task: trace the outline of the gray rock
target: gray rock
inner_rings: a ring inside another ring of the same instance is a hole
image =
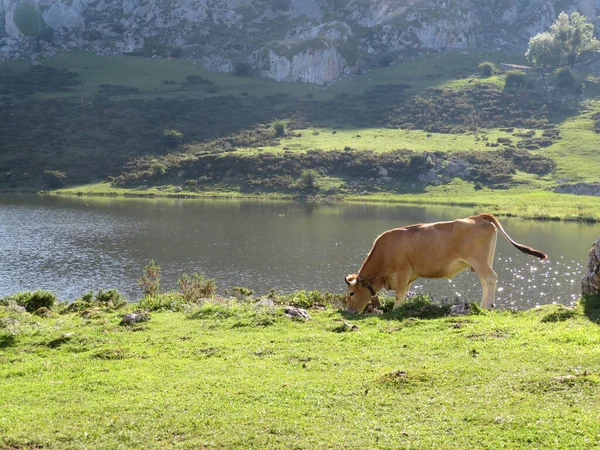
[[[284,313],[287,317],[304,320],[308,320],[312,318],[310,316],[308,313],[305,309],[299,308],[292,306],[286,306],[284,309]]]
[[[578,195],[596,196],[600,196],[600,183],[578,183],[574,184],[563,184],[555,188],[553,192],[560,193],[564,193]]]
[[[264,298],[257,302],[255,305],[259,307],[274,307],[275,303],[274,303],[273,299],[268,298]]]
[[[450,309],[448,315],[451,316],[468,315],[470,311],[469,306],[465,303],[461,304],[453,305]]]
[[[388,171],[384,168],[380,168],[378,172],[381,177],[387,177],[388,175]]]
[[[130,313],[125,314],[120,323],[120,325],[127,325],[132,324],[149,321],[151,316],[145,311],[137,310]]]
[[[439,181],[438,178],[438,174],[434,167],[418,175],[418,179],[423,183],[428,184],[432,184]]]
[[[472,166],[468,162],[458,158],[452,158],[448,163],[443,169],[443,174],[449,177],[457,177],[464,178],[470,175],[472,170]]]
[[[581,285],[582,295],[600,295],[600,238],[598,240],[594,242],[590,251],[588,259],[588,272],[582,279]]]

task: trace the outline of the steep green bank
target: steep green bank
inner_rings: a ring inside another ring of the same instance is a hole
[[[44,62],[43,66],[5,65],[0,80],[0,132],[6,137],[0,161],[0,190],[57,190],[61,194],[110,195],[242,196],[303,197],[474,205],[497,213],[533,218],[600,221],[598,197],[553,193],[560,184],[563,193],[577,190],[572,185],[583,185],[583,193],[597,188],[600,160],[595,157],[600,141],[597,124],[600,113],[597,79],[579,73],[573,85],[559,88],[552,73],[542,77],[518,74],[482,76],[476,67],[481,60],[522,62],[522,55],[472,53],[433,55],[376,70],[327,87],[316,88],[303,84],[279,84],[255,78],[208,73],[199,69],[191,62],[72,54]]]
[[[132,325],[119,325],[125,310],[115,312],[107,303],[83,311],[39,317],[19,310],[14,306],[0,306],[0,445],[7,448],[311,448],[545,448],[578,449],[599,447],[598,405],[600,401],[600,334],[597,304],[587,303],[570,310],[557,304],[522,312],[489,312],[453,317],[439,315],[444,309],[418,301],[401,310],[380,315],[350,316],[335,308],[309,309],[310,320],[294,320],[285,316],[282,307],[265,302],[219,299],[172,309],[163,301],[164,310],[149,313],[151,320]],[[306,299],[306,293],[296,293],[287,300]]]

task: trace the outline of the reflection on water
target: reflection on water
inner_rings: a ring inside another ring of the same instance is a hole
[[[314,204],[285,202],[117,199],[105,198],[52,198],[36,196],[0,196],[0,296],[27,289],[45,288],[56,292],[62,300],[73,299],[92,289],[116,287],[132,300],[140,297],[137,281],[147,263],[153,258],[162,267],[163,287],[175,290],[177,279],[184,273],[202,272],[216,279],[221,288],[244,286],[263,294],[271,288],[288,292],[299,289],[341,292],[345,289],[343,278],[346,274],[357,271],[376,237],[385,230],[414,223],[448,220],[473,214],[473,210],[462,208],[385,206],[358,204]],[[503,226],[515,240],[546,252],[551,259],[545,263],[518,252],[499,235],[494,268],[498,274],[497,305],[506,308],[524,308],[554,302],[568,304],[577,299],[589,249],[600,232],[598,225],[552,222],[537,222],[503,218]],[[457,297],[478,301],[482,294],[477,274],[466,271],[450,280],[416,280],[411,289],[431,293],[436,299]]]

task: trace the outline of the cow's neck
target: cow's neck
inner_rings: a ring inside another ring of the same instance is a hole
[[[365,260],[359,272],[359,276],[367,280],[369,284],[376,293],[384,286],[384,279],[385,275],[380,261],[374,256],[372,250]]]

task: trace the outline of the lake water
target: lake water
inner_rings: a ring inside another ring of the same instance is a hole
[[[220,289],[242,286],[251,288],[260,294],[273,289],[288,292],[300,289],[345,292],[344,276],[358,270],[376,237],[385,230],[414,223],[449,220],[474,214],[474,210],[465,208],[354,204],[324,204],[260,201],[86,198],[0,195],[0,297],[20,291],[41,288],[53,291],[63,300],[72,300],[90,290],[116,288],[132,301],[141,297],[137,282],[146,264],[153,258],[161,267],[162,283],[165,289],[177,289],[177,278],[186,273],[201,272],[216,280]],[[570,304],[578,298],[589,250],[593,241],[600,235],[600,226],[592,224],[529,221],[501,218],[504,227],[514,240],[546,252],[550,260],[543,263],[516,250],[499,234],[494,268],[499,275],[496,303],[498,307],[521,309],[552,302]],[[416,280],[411,289],[428,293],[437,300],[457,297],[480,301],[481,289],[477,274],[466,271],[450,280]]]

